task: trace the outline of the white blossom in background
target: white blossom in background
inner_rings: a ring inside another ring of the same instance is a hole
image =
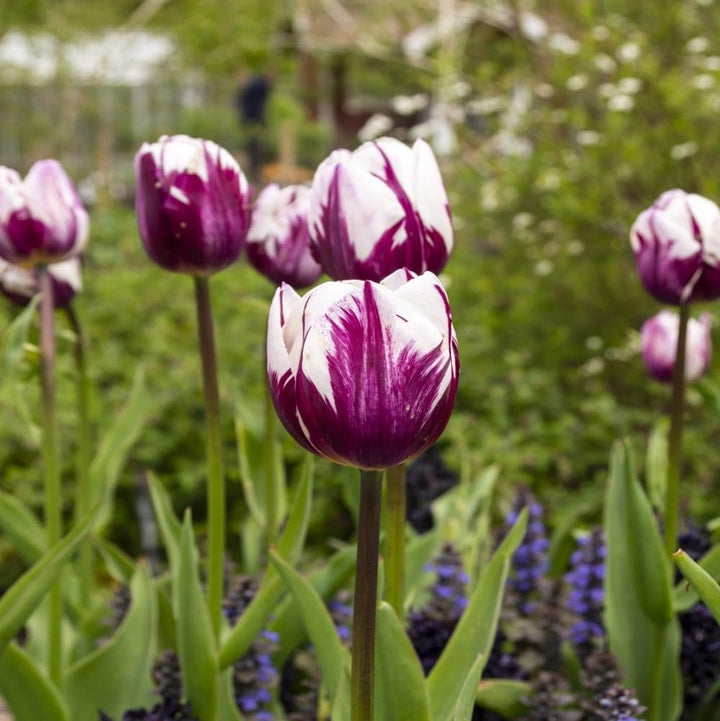
[[[592,35],[595,40],[602,41],[608,40],[611,36],[610,30],[606,26],[602,25],[596,25],[592,31]]]
[[[641,51],[641,47],[635,42],[627,42],[619,47],[616,54],[619,61],[625,64],[629,64],[635,62],[640,57]]]
[[[585,147],[595,145],[599,143],[601,138],[600,134],[597,131],[589,130],[577,132],[576,140],[578,144]]]
[[[703,59],[703,68],[711,72],[716,71],[720,71],[720,56],[710,56]]]
[[[610,111],[621,112],[627,112],[633,109],[635,102],[631,96],[622,94],[619,94],[609,98],[607,106]]]
[[[569,243],[567,247],[568,254],[574,257],[577,257],[583,254],[585,248],[583,243],[578,240],[574,240]]]
[[[710,42],[706,37],[702,36],[698,36],[691,39],[687,42],[685,48],[687,52],[698,54],[706,52],[710,46]]]
[[[627,77],[620,79],[617,85],[618,90],[621,94],[632,95],[637,93],[641,89],[642,81],[636,77]]]
[[[491,97],[477,98],[469,101],[466,107],[468,112],[475,115],[489,115],[501,112],[507,109],[508,103],[507,97],[499,96],[489,96]]]
[[[706,73],[697,75],[692,79],[691,83],[694,88],[700,90],[707,90],[715,86],[716,80],[714,76]]]
[[[572,76],[566,81],[566,87],[569,91],[576,92],[581,90],[588,86],[589,80],[588,76],[584,73],[580,73]]]
[[[534,272],[537,276],[542,277],[546,277],[552,273],[555,267],[554,263],[548,259],[543,259],[536,264],[534,268]]]
[[[554,96],[555,90],[553,86],[547,83],[539,83],[534,88],[534,92],[537,97],[544,99],[548,99]]]
[[[547,37],[549,30],[546,21],[538,15],[529,11],[525,11],[520,14],[519,19],[519,28],[520,32],[524,37],[533,42],[539,42],[543,40]]]
[[[387,134],[393,128],[393,120],[388,116],[380,113],[376,113],[371,116],[360,129],[357,134],[358,139],[362,142],[370,141]]]
[[[598,86],[597,91],[598,96],[602,98],[609,98],[614,96],[618,93],[618,89],[616,85],[612,83],[603,83]]]
[[[617,63],[611,56],[604,53],[596,55],[593,59],[593,63],[596,69],[597,69],[601,72],[608,74],[613,73],[617,68]]]
[[[391,102],[391,106],[394,112],[404,116],[411,115],[426,108],[430,102],[429,97],[426,93],[417,93],[413,95],[399,95],[392,98]]]
[[[564,33],[556,32],[550,35],[548,45],[551,49],[566,55],[576,55],[580,50],[580,44],[570,36]]]
[[[696,154],[699,148],[698,144],[692,140],[691,141],[673,146],[670,151],[670,156],[675,160],[685,159]]]

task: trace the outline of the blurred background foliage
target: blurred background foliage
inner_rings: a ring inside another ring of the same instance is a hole
[[[242,157],[246,135],[234,108],[234,94],[248,73],[267,73],[273,85],[266,135],[269,159],[262,181],[311,177],[314,167],[337,145],[353,146],[377,128],[406,140],[420,134],[433,142],[440,159],[456,225],[456,249],[444,275],[455,314],[462,366],[457,408],[442,443],[446,462],[473,475],[492,462],[501,466],[500,492],[506,500],[521,481],[547,501],[551,524],[575,513],[597,520],[611,440],[628,435],[642,456],[653,424],[667,411],[670,391],[646,379],[637,350],[638,328],[659,306],[640,288],[627,235],[635,216],[663,191],[676,186],[719,200],[720,133],[714,132],[720,107],[720,37],[710,31],[717,13],[716,0],[680,0],[625,3],[618,0],[520,2],[335,0],[111,1],[89,4],[80,0],[0,1],[0,52],[13,32],[29,38],[53,36],[56,49],[119,29],[168,39],[172,49],[138,81],[108,81],[100,61],[80,81],[66,61],[41,80],[4,64],[0,77],[0,161],[24,171],[39,157],[56,156],[66,165],[91,205],[92,232],[84,270],[85,290],[76,303],[90,340],[94,427],[97,433],[122,404],[138,368],[143,368],[155,410],[124,471],[113,532],[126,548],[138,553],[134,492],[144,469],[151,468],[174,490],[178,508],[191,503],[202,518],[204,453],[201,400],[191,290],[187,278],[163,273],[147,260],[138,240],[133,213],[132,157],[142,141],[179,131],[214,139]],[[224,400],[226,448],[234,530],[244,517],[232,419],[239,406],[262,429],[264,333],[271,286],[243,262],[212,280]],[[0,469],[2,486],[39,508],[40,468],[32,427],[39,419],[33,333],[23,363],[0,377]],[[716,444],[719,407],[716,362],[709,378],[690,391],[683,496],[686,509],[699,522],[720,514],[715,488],[720,465]],[[344,472],[320,463],[321,492],[314,509],[315,540],[348,532],[336,508],[349,505]],[[59,382],[66,483],[72,485],[73,394],[69,339],[62,336]],[[297,466],[299,451],[286,439],[289,468]],[[18,312],[8,304],[0,312],[7,327]],[[123,46],[110,44],[112,61]],[[718,325],[718,310],[707,308]]]

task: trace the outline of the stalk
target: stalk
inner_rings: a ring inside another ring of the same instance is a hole
[[[361,490],[354,602],[352,642],[351,713],[351,721],[374,721],[374,653],[377,595],[379,536],[381,508],[382,471],[361,471]]]
[[[220,408],[212,314],[208,279],[204,277],[194,277],[199,346],[202,364],[203,388],[206,419],[208,475],[207,482],[207,523],[208,531],[207,602],[216,643],[218,641],[221,627],[222,612],[225,530],[225,488],[222,455],[222,444],[220,418]]]
[[[273,546],[277,536],[277,498],[275,480],[275,451],[274,447],[275,427],[275,420],[276,416],[268,381],[266,383],[266,405],[265,410],[266,418],[265,463],[266,473],[265,477],[266,487],[265,501],[266,509],[266,534],[268,546]]]
[[[385,594],[387,602],[392,606],[399,619],[403,618],[404,608],[405,552],[406,488],[405,464],[401,464],[390,468],[386,472],[387,485],[386,492],[386,508],[385,559],[386,587]]]
[[[678,338],[673,378],[673,384],[671,410],[671,420],[668,449],[668,464],[664,532],[664,543],[667,554],[670,558],[676,549],[679,508],[679,482],[682,451],[682,442],[685,390],[685,365],[687,330],[689,315],[689,306],[685,304],[680,306],[680,312]]]
[[[75,335],[74,355],[76,374],[78,426],[78,437],[76,479],[77,477],[74,517],[76,523],[88,513],[93,501],[89,473],[91,444],[90,439],[89,404],[89,385],[87,372],[85,339],[80,321],[71,302],[64,310]],[[79,554],[79,571],[82,597],[86,598],[90,595],[92,584],[93,564],[92,547],[89,541],[85,541],[81,546]]]
[[[53,547],[60,539],[62,531],[61,504],[61,489],[56,414],[54,365],[55,352],[54,313],[54,302],[51,278],[46,268],[42,265],[38,270],[38,279],[41,296],[40,313],[40,333],[41,379],[43,406],[43,429],[42,450],[45,482],[44,515],[48,549]],[[62,606],[61,583],[58,579],[51,587],[48,594],[48,676],[60,688],[62,679]]]

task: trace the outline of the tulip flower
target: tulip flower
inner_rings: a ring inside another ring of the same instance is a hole
[[[54,308],[65,308],[70,302],[82,289],[81,262],[77,256],[68,260],[46,266],[52,283]],[[37,273],[31,270],[0,260],[0,291],[16,304],[24,306],[39,292]]]
[[[679,331],[679,318],[677,314],[667,310],[663,310],[645,322],[642,327],[641,336],[642,357],[648,373],[657,380],[666,383],[672,383],[674,373]],[[690,319],[687,328],[684,375],[686,383],[696,381],[707,371],[710,363],[711,351],[710,316],[705,312],[698,320]]]
[[[12,169],[0,166],[0,256],[11,263],[28,267],[60,262],[81,252],[86,244],[89,225],[88,216],[73,185],[60,164],[55,160],[48,159],[35,162],[24,180]]]
[[[151,260],[167,270],[198,276],[210,276],[236,261],[244,245],[250,217],[251,188],[238,164],[229,152],[211,141],[178,135],[161,137],[155,144],[144,143],[135,157],[136,193],[136,207],[140,237]]]
[[[417,277],[405,270],[394,273],[380,283],[368,281],[327,282],[301,297],[287,284],[277,289],[270,310],[268,330],[268,371],[275,408],[287,429],[302,446],[326,458],[364,469],[384,469],[398,464],[422,452],[440,435],[448,420],[455,398],[459,367],[456,338],[446,293],[435,275],[429,272]]]
[[[447,196],[436,160],[428,144],[418,139],[411,148],[390,137],[362,144],[356,151],[336,150],[318,167],[314,177],[308,219],[311,241],[316,256],[326,272],[335,280],[356,278],[379,281],[396,270],[406,268],[419,274],[429,270],[437,274],[444,268],[453,246],[453,230]]]
[[[712,201],[702,196],[675,189],[664,192],[652,206],[639,215],[632,227],[630,237],[641,281],[648,292],[661,302],[679,305],[695,301],[706,301],[720,298],[720,208]]]
[[[275,284],[287,283],[295,288],[313,285],[323,270],[311,254],[307,220],[307,214],[311,192],[309,186],[293,185],[282,188],[276,184],[270,184],[261,191],[254,206],[247,240],[247,255],[252,265]]]

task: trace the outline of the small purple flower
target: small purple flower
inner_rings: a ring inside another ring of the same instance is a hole
[[[679,316],[671,311],[663,310],[645,322],[642,327],[641,336],[642,357],[647,371],[652,377],[661,382],[671,383],[673,379],[679,331]],[[698,380],[708,369],[711,357],[710,315],[703,313],[698,320],[692,319],[688,321],[685,360],[685,381],[690,382]]]
[[[0,259],[0,291],[17,305],[26,306],[29,302],[39,291],[36,271],[8,263]],[[59,308],[66,306],[82,289],[81,262],[79,256],[74,258],[47,266],[52,283],[54,307]]]
[[[453,246],[453,229],[447,196],[436,160],[428,144],[418,139],[411,148],[392,138],[385,137],[363,144],[356,151],[336,150],[318,167],[314,177],[308,219],[314,251],[324,270],[335,280],[354,278],[378,281],[398,269],[406,268],[419,274],[429,270],[437,274],[444,268]]]
[[[285,427],[302,446],[330,460],[365,469],[382,469],[394,466],[422,452],[438,438],[448,421],[455,398],[459,369],[457,345],[448,299],[442,285],[431,272],[418,276],[402,269],[379,283],[368,281],[327,282],[301,297],[286,283],[277,290],[270,309],[267,346],[268,372],[274,405]]]
[[[632,226],[630,238],[641,280],[647,291],[661,302],[678,305],[693,301],[708,301],[720,298],[720,208],[712,201],[700,195],[687,193],[679,189],[673,189],[662,194],[651,207],[642,212]]]
[[[261,191],[253,208],[247,239],[247,251],[250,264],[276,284],[287,283],[296,288],[312,285],[320,276],[322,269],[311,253],[307,217],[310,198],[310,188],[302,185],[293,185],[282,188],[276,184],[270,184]]]
[[[211,141],[178,135],[162,137],[154,144],[144,143],[135,157],[136,193],[136,207],[140,236],[150,259],[167,270],[201,276],[211,275],[227,267],[237,259],[244,245],[250,218],[249,208],[252,191],[239,165],[228,151]]]
[[[23,181],[15,170],[0,166],[0,257],[14,264],[31,267],[41,264],[57,263],[80,253],[86,244],[89,225],[88,215],[82,204],[75,188],[58,161],[50,159],[36,162]]]

